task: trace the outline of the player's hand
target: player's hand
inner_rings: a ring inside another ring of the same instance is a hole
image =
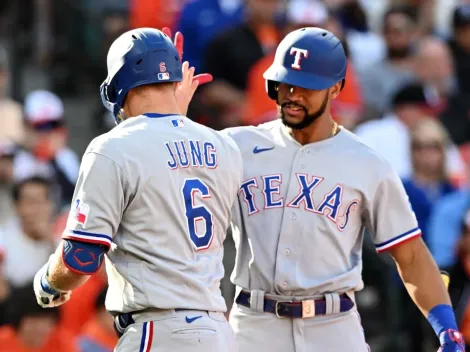
[[[47,273],[49,262],[48,262],[36,273],[33,284],[36,297],[38,303],[41,307],[46,308],[50,308],[59,306],[65,303],[69,300],[71,295],[71,291],[60,291],[53,288],[49,282],[47,278]]]
[[[205,73],[194,76],[195,67],[190,67],[187,61],[182,64],[183,76],[183,81],[178,84],[177,95],[177,101],[180,108],[180,112],[182,115],[186,115],[189,104],[198,86],[211,82],[213,78],[212,74]],[[173,41],[182,61],[183,55],[184,38],[181,32],[177,32]],[[162,30],[168,37],[172,38],[172,34],[169,28],[166,27]]]
[[[174,42],[175,47],[176,47],[180,57],[181,61],[183,61],[183,56],[184,38],[182,33],[178,31],[175,35]],[[191,77],[192,81],[198,81],[200,86],[201,85],[211,82],[213,79],[213,75],[206,73],[202,73],[204,74],[199,74]],[[172,33],[170,29],[168,27],[164,27],[162,31],[165,34],[170,38],[172,38]],[[183,73],[183,78],[184,76],[184,71]]]
[[[195,67],[189,67],[189,62],[185,61],[182,66],[183,77],[183,81],[178,84],[176,92],[176,99],[181,115],[186,115],[190,103],[193,97],[196,90],[201,83],[198,79],[195,79],[194,74]],[[212,80],[212,75],[209,79]]]
[[[465,343],[461,332],[450,329],[449,330],[442,332],[439,339],[441,343],[441,347],[439,348],[438,352],[465,352]]]

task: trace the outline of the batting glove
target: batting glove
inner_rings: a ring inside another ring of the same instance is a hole
[[[71,295],[71,291],[62,291],[55,288],[51,285],[47,277],[48,273],[49,261],[37,272],[34,278],[34,290],[38,304],[44,308],[51,308],[59,306],[63,304],[69,300]]]
[[[439,339],[441,344],[441,346],[438,352],[465,352],[465,343],[461,332],[450,329],[442,332]]]

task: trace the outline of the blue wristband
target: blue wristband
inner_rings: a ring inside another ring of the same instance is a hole
[[[47,278],[48,273],[48,269],[42,276],[40,282],[43,291],[51,295],[55,296],[60,295],[60,292],[59,292],[52,288]]]
[[[438,338],[443,331],[447,331],[449,329],[458,330],[457,324],[453,309],[451,306],[443,304],[436,306],[430,310],[427,318],[430,324],[434,330]]]

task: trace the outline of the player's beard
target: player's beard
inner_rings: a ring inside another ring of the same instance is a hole
[[[329,99],[329,94],[326,94],[325,98],[320,107],[316,112],[309,114],[307,108],[298,104],[291,102],[286,102],[279,106],[279,113],[282,121],[284,125],[290,128],[297,130],[301,130],[311,125],[317,119],[324,114],[328,105]],[[286,117],[283,111],[284,106],[285,107],[289,105],[291,105],[296,107],[301,108],[305,116],[301,122],[294,123],[287,121]]]

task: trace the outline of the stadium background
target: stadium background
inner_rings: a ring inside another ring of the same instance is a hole
[[[67,351],[98,352],[111,351],[116,340],[109,315],[104,311],[105,274],[99,274],[74,293],[71,301],[58,310],[41,310],[34,300],[31,279],[53,250],[64,227],[81,156],[91,139],[113,127],[113,120],[100,104],[99,85],[106,76],[106,53],[111,42],[129,28],[146,27],[181,29],[185,37],[185,57],[201,72],[213,73],[215,82],[199,90],[188,115],[193,119],[217,129],[244,124],[256,124],[276,118],[276,108],[266,98],[261,74],[269,64],[274,49],[284,34],[297,27],[315,25],[329,29],[342,39],[347,49],[349,63],[346,88],[333,106],[335,119],[359,135],[393,164],[401,176],[424,233],[424,238],[440,267],[453,275],[450,290],[460,327],[470,341],[470,309],[467,303],[470,269],[470,194],[468,189],[470,170],[470,1],[454,0],[166,0],[8,0],[0,2],[0,351]],[[369,240],[364,245],[364,289],[356,296],[367,339],[373,351],[436,351],[435,338],[427,323],[407,297],[389,255],[376,255]],[[233,264],[234,244],[228,235],[226,258],[227,274],[221,287],[230,309],[233,290],[228,278]]]

